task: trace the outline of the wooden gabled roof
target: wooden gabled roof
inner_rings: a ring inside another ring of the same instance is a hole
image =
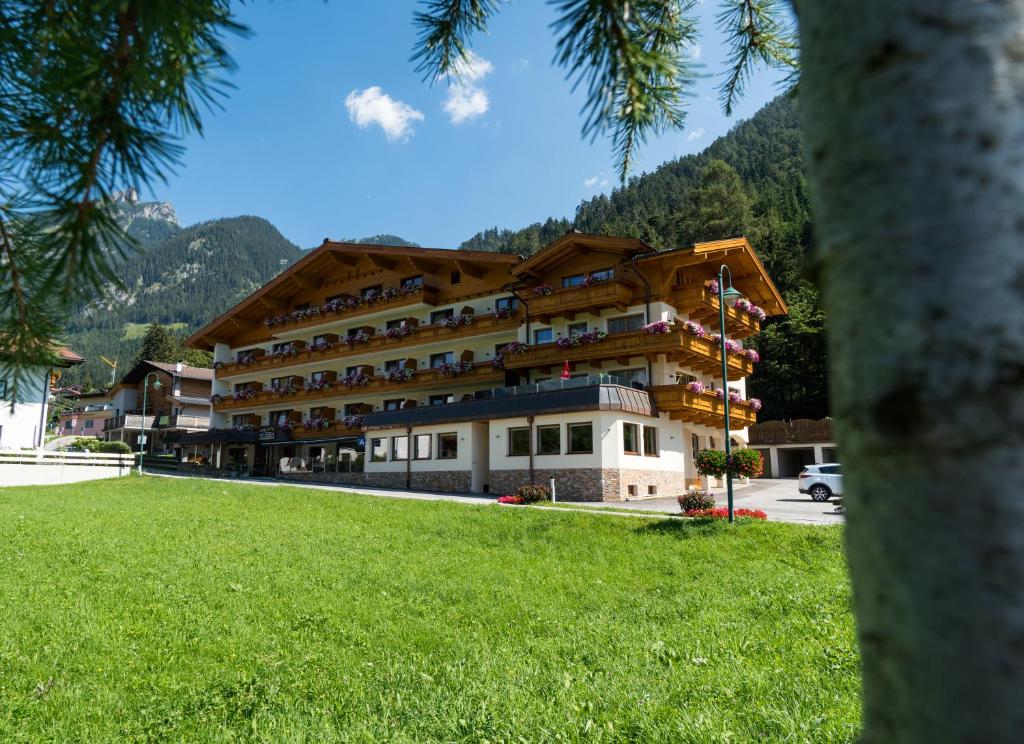
[[[379,270],[398,270],[404,266],[412,273],[435,273],[446,265],[474,276],[495,266],[508,267],[522,261],[520,256],[483,251],[443,249],[354,243],[325,239],[321,245],[309,252],[262,287],[194,333],[186,342],[187,347],[206,348],[212,345],[208,338],[232,334],[238,325],[254,324],[257,320],[253,316],[284,309],[289,296],[299,289],[315,289],[324,273],[339,266],[354,267],[363,260]]]
[[[652,253],[656,250],[639,239],[601,235],[589,234],[576,231],[571,231],[544,247],[510,270],[517,277],[539,276],[552,267],[581,254],[597,252],[627,258],[642,254]]]

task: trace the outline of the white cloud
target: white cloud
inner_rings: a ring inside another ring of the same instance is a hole
[[[585,179],[583,183],[586,188],[592,188],[599,185],[603,187],[609,186],[609,179],[602,171],[596,175]]]
[[[697,128],[689,133],[687,137],[687,141],[692,141],[700,138],[704,135],[706,130],[703,128]]]
[[[449,85],[448,96],[443,105],[444,110],[449,116],[451,123],[460,124],[469,119],[483,115],[489,108],[489,98],[487,92],[479,83],[493,71],[493,65],[488,61],[469,51],[467,58],[457,63],[453,71],[453,80]]]
[[[589,188],[597,184],[599,180],[599,176],[594,176],[584,180],[584,185]]]
[[[702,52],[702,46],[698,43],[692,42],[688,44],[687,53],[691,60],[696,60],[700,59]]]
[[[364,129],[373,124],[380,125],[389,141],[407,140],[413,134],[412,123],[424,120],[424,115],[404,102],[393,99],[382,91],[379,86],[372,86],[361,91],[353,90],[344,100],[350,119],[359,127]]]

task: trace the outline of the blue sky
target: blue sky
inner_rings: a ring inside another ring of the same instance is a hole
[[[206,114],[204,137],[189,136],[183,164],[166,185],[156,185],[151,197],[172,202],[183,224],[245,214],[264,216],[301,248],[314,247],[324,239],[393,233],[426,246],[453,248],[476,232],[491,226],[516,228],[553,216],[571,216],[580,200],[614,188],[613,154],[607,141],[586,142],[580,138],[582,91],[573,92],[561,69],[554,67],[553,9],[540,0],[508,3],[472,48],[479,59],[461,89],[423,83],[409,59],[417,35],[412,23],[415,1],[281,0],[241,6],[240,19],[252,29],[251,37],[229,39],[239,69],[230,78],[235,87],[221,110]],[[694,55],[704,74],[689,101],[687,128],[650,141],[639,154],[637,172],[652,170],[666,160],[700,150],[779,93],[778,74],[759,72],[731,118],[723,115],[714,90],[724,51],[714,25],[715,2],[701,4],[703,37]]]

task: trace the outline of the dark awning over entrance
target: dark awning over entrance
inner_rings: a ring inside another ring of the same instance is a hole
[[[259,437],[259,431],[239,431],[228,429],[212,429],[207,431],[182,433],[183,432],[168,432],[165,442],[185,446],[219,444],[253,444],[257,442]]]
[[[623,385],[594,383],[582,380],[566,380],[561,388],[549,389],[562,381],[551,381],[534,385],[491,391],[489,396],[443,405],[367,413],[362,425],[365,430],[487,420],[592,410],[620,411],[637,415],[654,416],[656,412],[648,392]]]

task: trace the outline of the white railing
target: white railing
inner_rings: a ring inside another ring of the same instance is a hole
[[[0,466],[8,464],[27,465],[56,465],[130,467],[134,466],[135,454],[47,451],[41,450],[23,451],[0,451]]]

